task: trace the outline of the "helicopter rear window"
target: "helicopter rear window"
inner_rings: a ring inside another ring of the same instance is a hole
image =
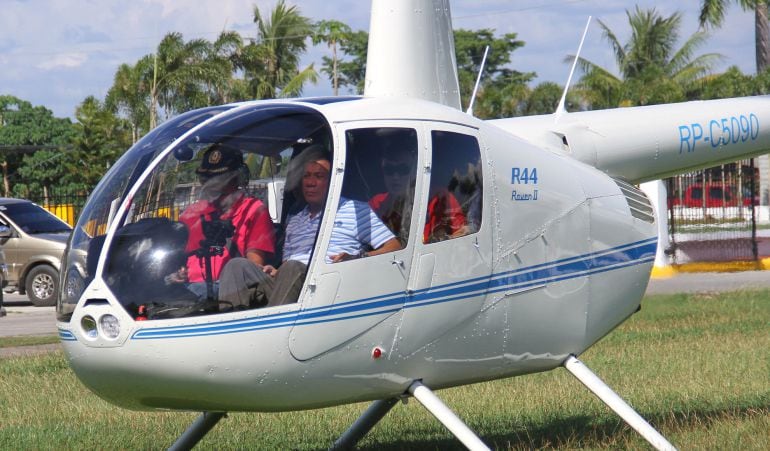
[[[475,137],[454,132],[433,130],[431,134],[432,146],[432,164],[430,180],[430,188],[423,242],[427,244],[455,238],[475,233],[480,229],[482,214],[483,184],[479,143]]]

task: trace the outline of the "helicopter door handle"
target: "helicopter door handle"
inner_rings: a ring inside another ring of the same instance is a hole
[[[391,261],[391,264],[399,266],[400,268],[404,268],[405,267],[404,262],[403,260],[397,260],[395,259]]]

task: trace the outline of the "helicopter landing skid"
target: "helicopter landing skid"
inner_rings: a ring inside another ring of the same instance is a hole
[[[591,391],[605,403],[654,447],[659,450],[677,450],[674,446],[669,442],[576,357],[571,354],[562,365]],[[431,390],[419,381],[415,381],[408,387],[408,393],[413,396],[448,429],[459,440],[470,450],[490,450],[473,431],[448,408]],[[330,448],[334,450],[351,449],[394,407],[400,398],[376,400]],[[172,451],[190,450],[227,414],[225,412],[203,412],[168,450]]]
[[[414,381],[407,390],[413,396],[451,432],[462,443],[470,450],[490,450],[467,425],[461,420],[427,387],[419,381]],[[375,401],[349,429],[332,445],[331,449],[352,449],[359,440],[380,421],[397,402],[398,397],[384,400]]]
[[[575,356],[571,355],[563,362],[564,367],[625,421],[626,423],[634,429],[657,450],[675,450],[677,449],[658,432],[631,407],[579,360]]]

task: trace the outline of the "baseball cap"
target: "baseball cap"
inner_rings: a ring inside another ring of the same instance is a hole
[[[239,150],[218,145],[214,145],[205,151],[200,164],[196,171],[198,175],[214,176],[237,169],[244,165],[243,155]]]

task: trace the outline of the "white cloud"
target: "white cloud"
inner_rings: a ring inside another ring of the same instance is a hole
[[[54,69],[80,67],[88,60],[88,56],[84,53],[63,53],[58,55],[55,55],[38,63],[35,67],[44,70],[50,70]]]
[[[49,59],[43,61],[37,64],[37,67],[43,70],[49,70],[61,68],[74,68],[79,67],[85,63],[88,59],[87,55],[83,53],[70,53],[64,54],[55,55]]]
[[[129,1],[87,0],[49,0],[1,1],[3,11],[0,17],[0,94],[11,94],[51,108],[57,116],[71,116],[76,106],[89,94],[101,96],[110,88],[117,67],[123,63],[133,64],[142,56],[152,52],[165,34],[172,31],[181,32],[186,40],[197,38],[214,39],[224,27],[237,30],[244,37],[253,37],[257,30],[252,22],[255,3],[265,15],[275,6],[276,0],[136,0]],[[570,67],[562,61],[565,55],[574,53],[588,14],[601,19],[621,35],[627,28],[626,9],[637,3],[643,8],[656,7],[660,13],[668,15],[679,9],[683,12],[682,36],[688,36],[696,30],[698,2],[665,2],[661,0],[519,0],[450,0],[455,27],[468,29],[493,28],[499,34],[514,32],[527,44],[512,54],[513,68],[523,72],[535,71],[539,75],[537,82],[549,80],[564,83]],[[736,63],[744,73],[754,73],[753,14],[744,12],[732,2],[723,28],[715,31],[702,52],[719,52],[726,56],[722,69]],[[366,0],[287,0],[287,4],[296,6],[312,20],[333,19],[347,23],[354,29],[368,29],[370,2]],[[608,68],[614,65],[612,55],[595,23],[589,32],[583,56]],[[308,51],[302,64],[314,63],[320,68],[320,57],[328,53],[325,45]],[[307,86],[306,95],[331,95],[329,83],[323,77],[317,86]]]

